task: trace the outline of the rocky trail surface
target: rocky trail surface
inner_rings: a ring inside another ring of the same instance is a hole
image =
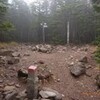
[[[54,46],[50,47],[48,44],[45,48],[40,45],[36,46],[32,45],[26,45],[22,44],[15,47],[0,49],[0,59],[3,59],[1,60],[0,61],[0,98],[6,98],[4,99],[0,99],[1,100],[14,100],[12,99],[5,99],[9,97],[8,93],[5,91],[9,90],[14,89],[20,92],[21,91],[25,90],[27,84],[25,81],[19,80],[18,79],[17,75],[17,71],[22,68],[27,70],[28,67],[35,64],[39,64],[38,65],[43,63],[50,71],[53,75],[52,74],[52,79],[49,81],[40,82],[42,87],[48,87],[53,89],[57,91],[62,94],[62,96],[63,100],[100,100],[100,91],[97,87],[95,83],[95,78],[99,71],[95,62],[94,57],[93,59],[93,54],[97,47],[89,45],[79,46]],[[86,57],[85,61],[82,62],[84,63],[86,67],[84,71],[84,68],[71,69],[72,66],[78,66],[77,63],[82,61],[79,61],[85,58],[83,57]],[[17,95],[16,91],[15,94],[13,91],[13,96]],[[5,51],[9,51],[10,52],[2,53]],[[23,96],[24,94],[25,93],[20,94]],[[72,75],[73,73],[77,76]],[[23,100],[28,100],[26,99],[20,99]],[[3,95],[2,93],[3,90]]]

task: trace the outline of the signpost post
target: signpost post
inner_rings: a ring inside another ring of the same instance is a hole
[[[46,39],[45,38],[45,28],[49,27],[47,25],[47,23],[41,23],[43,36],[43,42],[44,44]]]

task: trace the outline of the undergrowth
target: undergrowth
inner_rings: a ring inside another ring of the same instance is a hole
[[[19,44],[15,42],[10,42],[8,43],[4,42],[0,42],[0,48],[4,48],[10,46],[17,46]]]

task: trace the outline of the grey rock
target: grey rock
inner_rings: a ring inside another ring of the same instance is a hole
[[[17,97],[15,98],[22,100],[26,98],[27,94],[26,93],[26,89],[22,91],[17,95]]]
[[[21,86],[19,84],[15,84],[16,88],[20,88]]]
[[[56,97],[56,93],[55,93],[51,91],[45,91],[41,90],[39,93],[41,97],[45,99],[48,98],[55,98]]]
[[[100,74],[98,74],[95,79],[96,79],[96,84],[100,89]]]
[[[8,57],[8,61],[7,59],[8,64],[12,64],[11,65],[19,63],[19,61],[20,61],[18,57]]]
[[[52,100],[50,99],[40,99],[43,100]]]
[[[13,91],[14,90],[11,90],[3,92],[3,97],[5,97],[7,95],[12,93]]]
[[[6,84],[9,86],[14,86],[15,84],[15,82],[11,82]]]
[[[82,57],[79,61],[79,62],[88,63],[88,60],[86,56]]]
[[[3,83],[3,80],[0,80],[0,83]]]
[[[54,94],[52,95],[55,97],[51,98],[53,97],[46,98],[51,100],[53,100],[51,99],[58,100],[62,100],[62,94],[61,94],[58,92],[54,90],[49,88],[44,87],[43,86],[42,91],[48,91]]]
[[[53,48],[52,49],[51,45],[45,45],[39,44],[41,45],[36,45],[36,48],[38,52],[46,53],[50,53],[51,52]]]
[[[9,91],[17,89],[15,87],[15,86],[5,86],[4,89],[4,91]]]
[[[86,73],[86,69],[85,65],[81,63],[78,63],[76,64],[70,68],[70,70],[71,74],[77,77],[81,75]]]
[[[4,86],[4,84],[2,84],[1,86],[0,84],[0,88],[3,88]]]
[[[12,57],[20,57],[21,56],[19,52],[14,52],[13,54],[12,52]]]
[[[30,54],[29,53],[25,53],[24,56],[30,56]]]
[[[39,99],[32,99],[35,100],[41,100]]]
[[[0,100],[4,99],[3,98],[3,96],[1,92],[0,93]]]
[[[6,57],[2,56],[0,56],[0,67],[7,65],[6,64]]]
[[[42,48],[39,48],[39,52],[45,53],[49,50],[44,47],[40,47]]]
[[[33,48],[30,50],[35,51],[38,49],[36,47],[31,47]]]
[[[5,100],[15,100],[18,93],[15,91],[10,94],[7,94],[5,98]]]

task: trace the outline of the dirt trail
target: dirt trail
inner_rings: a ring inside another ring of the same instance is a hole
[[[41,60],[45,62],[51,70],[55,77],[58,82],[51,81],[50,83],[45,83],[44,87],[45,86],[49,87],[58,91],[64,95],[63,100],[100,100],[100,91],[98,94],[97,91],[98,91],[96,85],[95,86],[95,81],[94,77],[97,75],[98,69],[97,71],[95,62],[92,57],[92,53],[94,52],[95,48],[94,46],[88,46],[88,51],[85,51],[81,49],[87,47],[87,46],[78,47],[78,48],[67,47],[63,46],[58,48],[58,50],[56,50],[49,54],[36,52],[35,51],[31,51],[28,47],[29,46],[22,46],[20,49],[20,47],[16,49],[15,47],[15,49],[19,51],[22,55],[27,52],[31,55],[30,56],[24,57],[21,58],[21,60],[20,64],[16,65],[15,68],[17,69],[21,67],[27,67],[31,65],[35,62]],[[70,73],[68,64],[72,64],[70,63],[77,61],[82,57],[86,55],[88,58],[88,62],[87,66],[91,66],[91,68],[87,69],[87,72],[91,77],[84,75],[78,78],[74,78]],[[18,81],[16,77],[16,72],[15,72],[13,77],[7,80],[11,80],[15,79],[15,80],[18,84]],[[21,83],[22,87],[24,87],[23,84],[22,85]],[[63,50],[61,49],[64,48]],[[11,66],[12,67],[15,65]],[[9,74],[9,69],[8,72]]]

